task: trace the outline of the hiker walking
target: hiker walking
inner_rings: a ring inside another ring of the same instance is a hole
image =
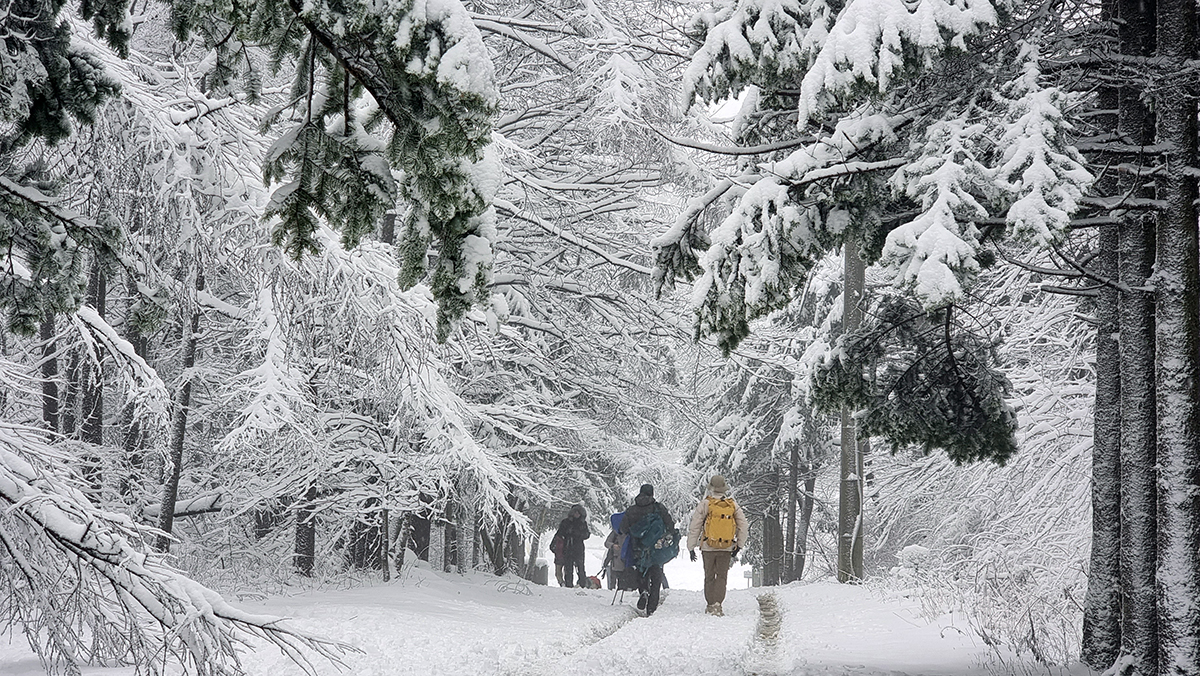
[[[705,495],[694,510],[689,524],[687,545],[691,561],[697,560],[695,549],[698,543],[702,553],[705,576],[704,592],[707,605],[706,614],[723,616],[722,603],[726,596],[727,576],[732,560],[748,538],[748,523],[740,506],[728,494],[728,484],[722,475],[716,474],[709,480]]]
[[[562,520],[550,546],[555,551],[556,577],[561,587],[572,587],[577,572],[578,586],[585,587],[588,582],[584,567],[585,550],[584,542],[591,534],[586,521],[586,511],[582,505],[575,505],[570,510],[566,518]]]
[[[608,589],[613,590],[618,586],[619,578],[625,571],[625,565],[621,557],[622,544],[628,536],[618,532],[624,513],[615,513],[610,516],[611,531],[604,542],[606,554],[602,568],[606,571]]]
[[[647,616],[652,615],[658,608],[663,580],[663,565],[678,553],[678,532],[673,518],[665,506],[655,500],[653,485],[644,483],[633,503],[625,512],[618,530],[619,534],[628,534],[630,538],[629,557],[625,563],[634,565],[639,575],[639,599],[637,604],[638,610],[644,610]]]

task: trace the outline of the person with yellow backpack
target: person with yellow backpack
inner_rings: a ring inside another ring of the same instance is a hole
[[[702,554],[705,577],[704,593],[707,605],[706,614],[723,616],[722,604],[726,594],[727,576],[732,560],[748,537],[748,523],[742,509],[728,494],[728,484],[722,475],[713,475],[708,484],[706,494],[699,502],[692,515],[689,526],[687,547],[692,561],[696,560],[695,548],[699,545]]]

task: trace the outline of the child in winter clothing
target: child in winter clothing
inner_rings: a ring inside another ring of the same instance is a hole
[[[706,613],[719,616],[723,615],[722,604],[726,594],[727,576],[732,560],[748,537],[748,523],[742,509],[731,497],[727,497],[728,484],[722,475],[717,474],[710,479],[705,496],[699,502],[693,513],[689,524],[687,545],[691,560],[696,561],[695,547],[699,544],[702,553],[705,576],[704,594],[707,605]]]
[[[619,586],[619,578],[625,571],[625,565],[621,558],[621,550],[624,539],[629,536],[618,532],[624,513],[615,513],[610,516],[610,524],[612,529],[605,541],[606,556],[603,564],[606,571],[609,591]]]

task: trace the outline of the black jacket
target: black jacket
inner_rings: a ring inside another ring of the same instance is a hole
[[[619,531],[621,533],[629,533],[632,528],[645,517],[655,511],[659,513],[668,532],[675,528],[675,523],[667,508],[650,496],[639,494],[635,499],[634,504],[626,509]]]
[[[562,520],[555,536],[562,536],[564,543],[563,555],[567,558],[573,560],[583,560],[585,550],[584,541],[589,538],[591,534],[585,518],[568,518]]]

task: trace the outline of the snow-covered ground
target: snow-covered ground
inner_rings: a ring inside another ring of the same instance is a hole
[[[702,593],[678,588],[669,591],[658,613],[649,618],[637,617],[632,593],[613,606],[613,592],[535,586],[514,578],[502,579],[482,573],[462,576],[432,572],[422,563],[391,584],[347,590],[317,592],[243,604],[248,610],[286,615],[296,627],[357,646],[363,653],[348,656],[346,675],[369,676],[490,674],[535,676],[637,674],[738,676],[744,674],[888,676],[983,676],[987,650],[960,621],[924,622],[906,602],[887,601],[869,587],[822,583],[788,586],[774,589],[784,612],[781,637],[774,650],[757,640],[758,604],[755,597],[764,589],[730,589],[723,618],[705,616]],[[0,638],[0,675],[33,676],[44,673],[19,637]],[[276,651],[266,649],[245,655],[244,664],[254,676],[288,676],[302,672]],[[127,676],[133,669],[94,668],[83,671],[87,676]],[[318,664],[321,675],[340,673],[331,664]]]

